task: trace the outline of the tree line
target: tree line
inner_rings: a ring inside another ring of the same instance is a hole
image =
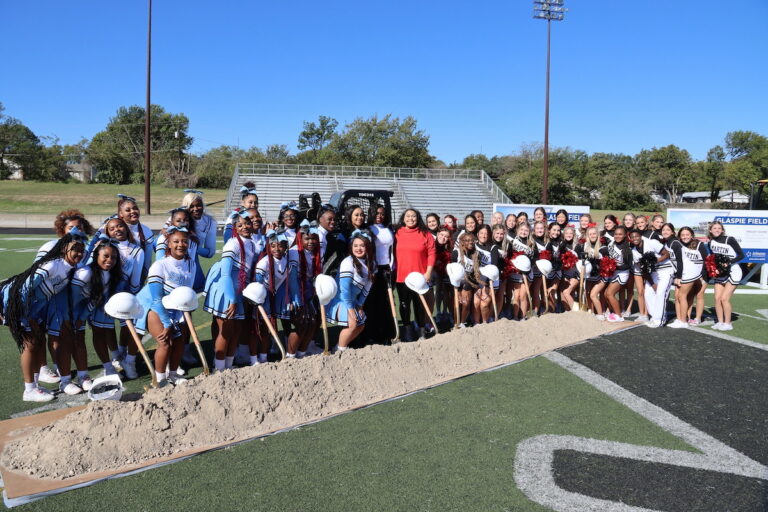
[[[229,185],[235,164],[241,162],[428,168],[461,168],[486,170],[514,202],[537,203],[541,192],[544,147],[540,144],[523,144],[514,154],[490,156],[472,153],[461,161],[447,164],[429,153],[430,138],[412,117],[399,118],[391,115],[358,118],[342,127],[331,117],[321,116],[315,121],[306,121],[298,135],[295,154],[284,144],[245,148],[223,144],[198,155],[190,151],[194,139],[189,134],[189,119],[182,113],[170,113],[157,104],[150,108],[151,125],[152,181],[175,186],[225,188]],[[714,202],[722,190],[735,190],[748,193],[750,184],[758,179],[768,179],[768,138],[753,131],[735,131],[726,133],[723,143],[710,149],[704,160],[695,161],[687,150],[674,145],[642,150],[635,155],[596,152],[591,154],[567,147],[549,148],[549,197],[552,204],[586,204],[602,208],[648,208],[653,203],[651,192],[656,192],[672,202],[679,202],[683,192],[706,191]],[[23,169],[24,180],[63,181],[69,179],[68,163],[89,163],[97,169],[97,181],[116,184],[139,183],[144,180],[144,108],[138,106],[120,107],[102,131],[73,145],[61,145],[57,139],[37,136],[19,120],[6,115],[0,102],[0,179],[8,179],[15,169]]]

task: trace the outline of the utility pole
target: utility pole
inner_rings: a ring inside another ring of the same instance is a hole
[[[567,10],[564,6],[564,0],[534,0],[533,5],[534,12],[533,17],[537,19],[545,19],[547,22],[547,47],[546,70],[545,114],[545,125],[543,166],[542,189],[541,200],[543,204],[548,204],[548,163],[549,107],[550,71],[550,45],[551,21],[562,21]]]
[[[152,0],[148,0],[148,23],[147,46],[146,100],[145,121],[145,146],[144,151],[145,177],[145,213],[149,216],[151,213],[150,183],[151,177],[151,150],[150,127],[150,116],[151,104],[150,100],[151,82],[151,38],[152,16]]]

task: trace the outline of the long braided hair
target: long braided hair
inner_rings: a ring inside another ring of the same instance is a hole
[[[82,243],[79,236],[69,233],[62,236],[47,254],[35,262],[26,270],[1,282],[0,283],[0,290],[9,287],[8,302],[4,307],[4,320],[17,344],[19,351],[23,351],[25,342],[25,333],[23,321],[29,317],[32,295],[31,290],[27,290],[26,296],[21,292],[29,279],[33,277],[39,268],[47,263],[63,257],[65,250],[74,242]],[[33,329],[34,343],[44,342],[42,332],[37,332]]]
[[[108,239],[103,239],[97,243],[92,253],[92,260],[89,266],[92,272],[90,287],[90,294],[89,301],[95,307],[101,306],[105,296],[110,297],[115,294],[122,275],[121,261],[119,253],[116,246]],[[105,292],[105,285],[102,278],[102,270],[98,264],[99,253],[106,250],[114,251],[115,263],[109,271],[109,282]]]

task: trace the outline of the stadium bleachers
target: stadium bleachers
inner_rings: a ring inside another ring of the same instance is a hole
[[[324,202],[328,201],[333,193],[344,189],[393,190],[392,205],[395,218],[407,207],[415,207],[425,215],[430,212],[438,213],[441,217],[450,213],[463,218],[470,210],[481,209],[489,220],[494,202],[511,202],[482,170],[444,169],[407,169],[316,166],[286,166],[271,164],[238,164],[230,186],[227,203],[221,216],[239,204],[239,190],[244,183],[250,181],[255,183],[260,202],[260,212],[265,219],[274,220],[277,216],[281,203],[298,199],[299,194],[319,193]]]

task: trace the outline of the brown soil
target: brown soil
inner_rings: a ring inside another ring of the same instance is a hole
[[[151,390],[136,402],[96,402],[48,426],[34,430],[30,436],[8,444],[2,454],[0,463],[7,468],[36,478],[63,479],[90,472],[113,470],[192,449],[200,449],[257,436],[287,427],[319,419],[501,364],[515,361],[596,336],[613,329],[614,325],[598,321],[586,313],[571,312],[520,322],[502,321],[443,334],[426,341],[388,346],[371,346],[326,357],[319,356],[228,371],[207,377],[200,376],[182,386]]]

